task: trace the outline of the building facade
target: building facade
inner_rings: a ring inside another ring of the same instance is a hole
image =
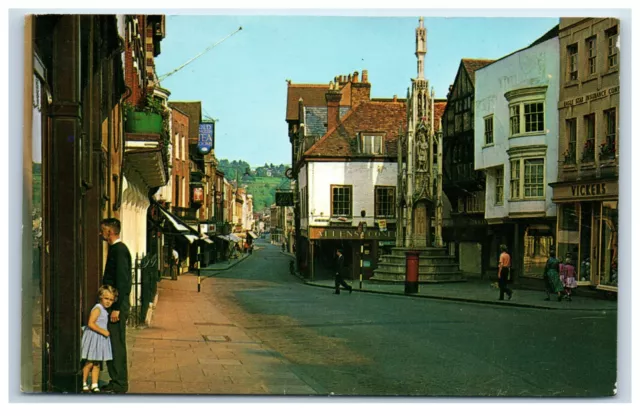
[[[490,245],[487,224],[484,218],[485,210],[485,171],[474,169],[474,124],[475,102],[475,74],[477,70],[495,61],[494,60],[465,58],[461,60],[454,82],[451,86],[447,98],[446,107],[442,115],[443,135],[443,189],[445,202],[450,204],[450,218],[445,220],[443,234],[445,242],[451,246],[449,250],[455,254],[461,271],[467,275],[484,275],[489,267],[489,249]]]
[[[490,226],[490,261],[496,268],[500,252],[499,245],[504,242],[512,256],[512,270],[515,276],[537,277],[541,279],[550,248],[554,245],[556,214],[556,207],[552,200],[552,189],[548,184],[556,181],[558,153],[558,119],[557,106],[559,90],[559,44],[557,26],[526,48],[515,52],[475,71],[474,161],[476,169],[485,172],[486,184],[484,216]]]
[[[579,284],[617,293],[618,279],[618,183],[619,161],[619,78],[619,43],[620,21],[612,18],[561,18],[560,22],[559,43],[560,69],[560,92],[557,104],[559,115],[559,150],[561,154],[557,167],[559,180],[553,184],[553,201],[558,205],[557,236],[558,256],[571,256],[578,270]]]

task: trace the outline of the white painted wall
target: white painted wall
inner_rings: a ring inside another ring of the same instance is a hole
[[[299,175],[300,187],[308,186],[309,214],[309,219],[301,218],[302,229],[309,226],[328,226],[328,222],[316,220],[320,218],[329,218],[331,213],[331,185],[352,185],[353,197],[353,203],[352,207],[353,213],[352,224],[357,226],[361,219],[360,210],[366,210],[366,221],[368,226],[374,226],[374,186],[397,186],[397,164],[393,162],[372,161],[364,162],[315,162],[311,161],[302,168]],[[395,219],[387,221],[391,224]]]
[[[556,216],[555,204],[551,203],[552,189],[548,185],[545,189],[545,201],[510,201],[510,166],[508,152],[509,148],[545,144],[547,148],[545,158],[545,180],[547,184],[557,180],[558,151],[558,113],[557,109],[559,96],[559,42],[557,37],[533,47],[513,54],[475,72],[475,86],[474,153],[476,170],[486,170],[487,182],[485,218],[490,219],[501,218],[517,212],[544,212],[546,216]],[[505,97],[506,92],[537,86],[547,86],[545,98],[545,134],[521,136],[509,139],[509,103]],[[504,165],[504,205],[495,205],[495,167]],[[484,146],[484,118],[493,113],[494,122],[494,145]]]

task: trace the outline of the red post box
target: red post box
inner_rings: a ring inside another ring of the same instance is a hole
[[[419,259],[420,251],[405,251],[406,261],[406,267],[405,290],[405,294],[418,293],[419,289]]]

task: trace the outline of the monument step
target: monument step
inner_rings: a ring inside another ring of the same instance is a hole
[[[431,281],[438,280],[442,281],[451,280],[457,279],[462,280],[461,272],[457,271],[445,272],[419,273],[418,280],[421,281]],[[404,273],[389,272],[376,269],[373,276],[370,280],[376,280],[400,282],[404,282],[406,278]]]
[[[432,264],[419,264],[419,272],[422,273],[450,272],[459,272],[459,268],[457,264],[439,264],[438,265]],[[399,264],[379,263],[378,268],[374,269],[386,272],[405,273],[406,264]]]

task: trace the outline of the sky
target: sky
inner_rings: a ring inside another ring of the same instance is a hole
[[[170,101],[202,101],[203,115],[217,119],[215,153],[218,159],[245,160],[253,167],[267,163],[290,164],[290,146],[285,119],[287,79],[295,83],[327,83],[337,76],[368,70],[372,98],[406,97],[412,78],[417,75],[415,51],[415,31],[420,16],[385,17],[300,15],[179,15],[166,13],[166,37],[161,43],[161,53],[156,58],[156,72],[161,77],[184,64],[242,26],[242,30],[223,41],[177,72],[161,81],[162,87],[171,91]],[[427,32],[427,53],[425,63],[425,75],[438,98],[445,98],[449,85],[453,83],[462,58],[480,58],[497,59],[529,45],[558,23],[558,18],[490,17],[425,17]]]

